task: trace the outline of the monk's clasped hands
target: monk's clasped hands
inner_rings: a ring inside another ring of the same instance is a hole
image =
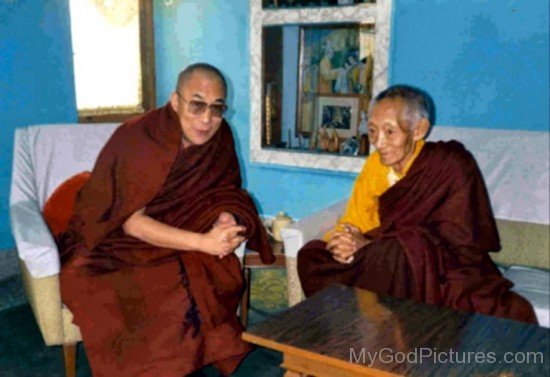
[[[332,254],[334,259],[339,262],[348,264],[353,262],[355,253],[370,241],[364,236],[360,229],[353,225],[345,222],[338,230],[336,230],[331,234],[326,247]]]

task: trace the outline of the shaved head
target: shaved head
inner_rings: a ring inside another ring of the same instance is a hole
[[[179,75],[176,87],[176,91],[180,90],[187,83],[194,73],[200,73],[212,79],[219,81],[223,88],[225,97],[227,94],[227,84],[225,79],[223,75],[220,70],[213,66],[209,64],[205,63],[196,63],[186,67]]]

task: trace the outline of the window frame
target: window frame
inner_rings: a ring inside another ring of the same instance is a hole
[[[77,109],[78,115],[78,123],[93,123],[116,122],[122,122],[156,108],[156,84],[154,38],[153,5],[152,0],[138,0],[139,26],[140,59],[141,63],[141,107],[138,111],[122,112],[124,111],[117,112],[107,111],[106,108],[95,108],[93,113],[88,113]]]

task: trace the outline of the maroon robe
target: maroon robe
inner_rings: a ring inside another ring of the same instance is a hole
[[[457,141],[426,143],[405,177],[387,190],[379,199],[379,216],[381,225],[366,235],[373,240],[356,253],[354,261],[350,264],[341,264],[333,260],[332,255],[325,249],[326,243],[318,240],[306,244],[298,253],[298,270],[303,289],[308,296],[332,283],[340,283],[402,298],[410,298],[427,303],[535,323],[536,319],[533,309],[529,302],[509,289],[514,285],[503,277],[487,252],[500,250],[500,242],[487,191],[481,173],[473,156]]]
[[[63,301],[74,313],[74,323],[80,327],[86,351],[94,376],[182,376],[212,363],[224,374],[232,373],[251,347],[241,340],[242,327],[236,315],[243,282],[240,263],[234,253],[222,259],[197,251],[186,252],[153,246],[125,234],[121,226],[132,213],[146,206],[146,215],[172,226],[201,233],[208,232],[221,212],[231,212],[245,228],[249,248],[258,250],[265,264],[274,260],[267,237],[251,198],[241,188],[240,172],[230,128],[224,120],[213,138],[204,145],[181,149],[181,131],[177,115],[168,105],[120,126],[102,150],[89,180],[79,193],[68,229],[59,239],[62,260],[61,289]]]

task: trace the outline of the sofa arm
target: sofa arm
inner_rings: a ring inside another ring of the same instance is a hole
[[[303,300],[304,296],[299,279],[297,268],[297,255],[299,250],[309,241],[322,238],[325,233],[332,228],[343,214],[347,199],[336,203],[320,211],[302,219],[281,230],[281,235],[284,245],[286,264],[288,299],[289,306],[293,306]]]
[[[550,267],[550,255],[548,251],[550,249],[549,240],[549,225],[500,219],[496,219],[497,226],[501,241],[502,248],[500,252],[491,254],[492,259],[497,263],[508,266],[517,265],[532,267],[548,270]]]
[[[60,292],[59,275],[55,275],[41,278],[36,278],[31,275],[24,261],[19,260],[24,288],[37,323],[41,332],[46,345],[59,345],[76,343],[82,339],[79,328],[72,323],[72,313],[62,304]]]
[[[44,339],[46,345],[57,345],[64,344],[64,340],[63,309],[60,295],[59,282],[59,276],[57,275],[40,278],[34,278],[30,273],[24,261],[20,260],[20,264],[22,275],[23,285],[36,320]]]

